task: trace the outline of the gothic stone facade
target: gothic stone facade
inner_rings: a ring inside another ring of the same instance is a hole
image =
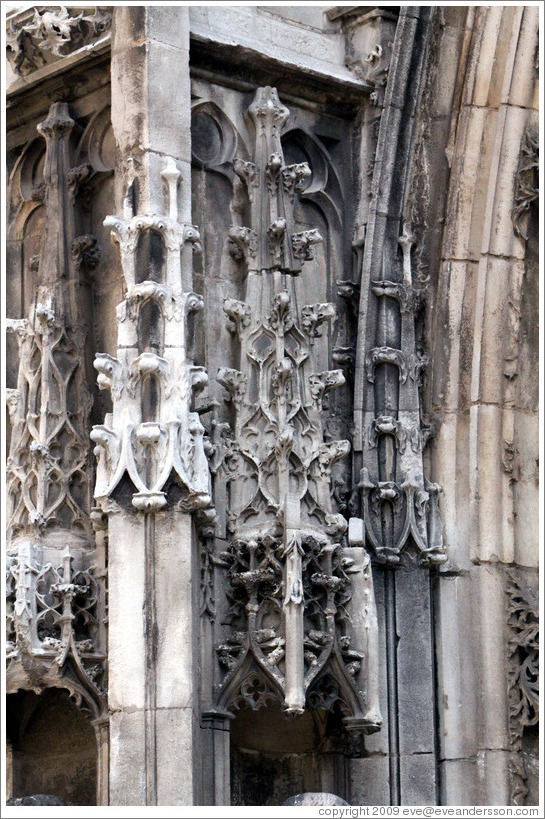
[[[7,465],[8,540],[6,578],[8,795],[15,800],[42,793],[75,805],[237,805],[336,804],[329,793],[352,805],[525,805],[537,800],[537,280],[538,218],[537,7],[150,6],[41,6],[7,16],[7,394],[10,438]]]

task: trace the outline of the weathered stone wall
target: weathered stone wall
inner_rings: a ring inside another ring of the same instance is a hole
[[[509,566],[529,567],[518,577],[535,587],[537,560],[537,370],[529,384],[527,368],[536,365],[527,345],[528,328],[537,326],[537,300],[530,319],[528,293],[535,289],[532,242],[523,240],[527,229],[531,230],[537,156],[527,142],[535,127],[537,112],[537,8],[477,9],[468,12],[447,149],[450,177],[432,332],[432,373],[430,400],[442,423],[431,459],[443,485],[442,504],[450,565],[440,577],[438,597],[438,671],[444,706],[441,713],[444,800],[452,801],[464,780],[468,804],[507,803],[521,798],[513,757],[513,737],[534,714],[516,716],[505,695],[506,683],[516,671],[506,649]],[[520,167],[530,167],[525,179],[525,194],[520,194]]]
[[[61,798],[68,805],[90,805],[96,802],[97,775],[96,766],[97,750],[94,731],[89,721],[70,700],[67,692],[57,688],[50,688],[39,696],[32,692],[24,691],[9,695],[7,701],[7,733],[11,748],[13,785],[15,792],[21,796],[35,794],[53,794]]]

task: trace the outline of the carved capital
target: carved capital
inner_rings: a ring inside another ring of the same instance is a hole
[[[18,345],[20,346],[32,332],[29,321],[26,319],[8,319],[6,321],[6,331],[15,334],[17,339]]]
[[[286,192],[292,200],[296,192],[302,192],[305,188],[312,174],[311,170],[307,162],[286,166],[282,171],[283,185]]]
[[[75,205],[80,190],[91,177],[94,173],[91,164],[84,164],[73,168],[67,173],[67,185],[71,203]]]
[[[251,228],[238,226],[232,226],[229,230],[229,254],[237,261],[248,260],[257,256],[257,235]]]
[[[341,386],[345,383],[345,378],[341,370],[331,370],[325,372],[309,375],[309,383],[311,395],[318,408],[321,410],[323,398],[326,392],[334,388]]]
[[[102,253],[97,238],[92,235],[83,235],[76,237],[72,243],[71,249],[71,253],[74,264],[75,271],[78,275],[82,270],[89,272],[95,269],[98,265],[100,261]]]
[[[240,405],[243,401],[246,393],[247,383],[247,376],[240,371],[228,368],[219,368],[217,375],[217,380],[228,392],[231,400]]]
[[[118,400],[123,389],[122,375],[123,369],[119,360],[105,353],[99,353],[92,364],[99,374],[97,378],[97,383],[100,389],[107,389],[112,391],[112,397]]]
[[[256,166],[253,162],[245,161],[239,158],[235,158],[233,166],[233,169],[236,175],[245,183],[247,190],[249,201],[252,202],[254,195],[254,188],[258,187],[259,183],[257,179],[257,171]]]

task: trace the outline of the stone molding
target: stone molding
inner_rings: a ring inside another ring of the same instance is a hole
[[[411,260],[411,251],[415,241],[407,222],[399,242],[403,252],[402,281],[373,280],[370,290],[380,304],[377,309],[386,311],[397,328],[401,344],[400,349],[385,345],[371,347],[365,355],[365,373],[368,382],[374,386],[375,414],[367,410],[363,439],[363,465],[359,484],[362,494],[363,517],[366,522],[366,538],[379,562],[392,565],[399,564],[400,556],[410,539],[416,548],[421,564],[428,566],[439,565],[446,560],[438,504],[439,485],[427,480],[423,473],[423,451],[432,429],[422,421],[419,391],[422,385],[422,376],[429,359],[416,343],[413,275]],[[391,372],[393,367],[397,372],[396,377]],[[397,388],[392,382],[395,377]]]
[[[420,27],[420,38],[429,27],[428,11],[407,9],[400,11],[385,90],[372,180],[368,222],[364,240],[354,244],[361,266],[358,337],[355,366],[355,433],[354,448],[361,452],[362,462],[358,486],[361,495],[355,492],[350,505],[356,515],[359,507],[365,522],[365,542],[372,550],[377,561],[390,566],[398,565],[405,550],[415,551],[422,566],[438,566],[446,561],[438,499],[441,487],[425,477],[423,452],[433,430],[424,415],[422,403],[422,383],[429,360],[416,326],[421,317],[428,279],[413,269],[412,255],[416,242],[410,222],[400,218],[398,233],[386,213],[404,214],[406,192],[395,180],[405,176],[411,159],[399,136],[401,105],[407,118],[418,97],[417,89],[411,88],[410,55],[417,48],[416,31]],[[414,14],[422,19],[415,28]],[[345,10],[352,18],[352,6]],[[358,252],[362,243],[363,257]],[[385,26],[394,22],[387,18]]]

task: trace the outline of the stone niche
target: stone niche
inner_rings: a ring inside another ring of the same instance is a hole
[[[340,749],[346,750],[340,715],[323,709],[308,710],[300,717],[287,721],[277,706],[271,705],[255,713],[245,707],[238,712],[231,726],[231,800],[233,805],[279,805],[296,793],[329,790],[346,797],[346,759]]]
[[[7,697],[7,722],[8,764],[7,777],[14,799],[34,794],[54,795],[61,798],[67,805],[96,805],[97,753],[95,733],[90,721],[83,715],[64,689],[50,688],[40,694],[21,690]]]

